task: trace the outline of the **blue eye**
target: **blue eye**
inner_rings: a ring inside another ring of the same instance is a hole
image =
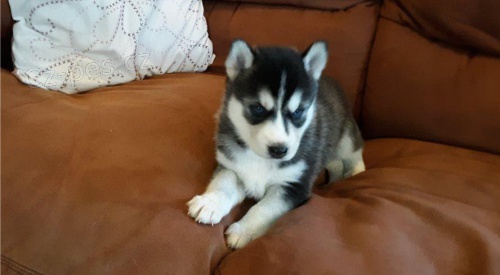
[[[266,113],[268,111],[260,104],[254,104],[256,105],[251,105],[249,108],[251,113],[256,116],[260,116]]]
[[[291,114],[292,119],[297,119],[301,118],[304,112],[304,109],[300,108],[296,110],[292,113]]]

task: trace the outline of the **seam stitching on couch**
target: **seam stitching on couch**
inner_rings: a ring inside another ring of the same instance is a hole
[[[1,257],[1,263],[3,264],[12,270],[21,274],[27,274],[40,275],[43,273],[40,273],[24,265],[19,263],[8,257],[2,254]]]
[[[220,275],[221,273],[221,269],[220,271],[221,265],[221,264],[224,260],[225,258],[231,254],[232,254],[233,251],[231,250],[227,252],[218,262],[214,270],[213,274],[214,274]]]

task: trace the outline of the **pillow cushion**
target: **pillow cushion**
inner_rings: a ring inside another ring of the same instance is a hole
[[[16,22],[14,26],[13,56],[15,67],[14,74],[25,83],[47,89],[56,90],[70,94],[84,91],[103,86],[119,84],[152,75],[175,72],[196,72],[203,71],[211,64],[215,57],[212,50],[212,43],[209,38],[201,0],[184,1],[180,0],[139,0],[129,1],[117,0],[113,1],[105,0],[54,0],[46,1],[10,0],[12,15]]]

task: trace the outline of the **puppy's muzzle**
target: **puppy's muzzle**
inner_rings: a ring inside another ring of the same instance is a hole
[[[285,146],[281,145],[277,145],[273,146],[269,146],[268,148],[268,151],[271,157],[274,158],[279,159],[285,156],[288,150],[289,149]]]

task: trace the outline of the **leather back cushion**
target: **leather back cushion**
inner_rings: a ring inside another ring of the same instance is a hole
[[[250,45],[274,45],[291,46],[303,52],[314,40],[327,40],[329,45],[329,59],[325,74],[335,77],[343,87],[354,107],[354,114],[359,114],[361,99],[360,95],[364,85],[365,72],[380,7],[369,2],[359,4],[344,11],[335,11],[303,8],[286,5],[268,5],[219,1],[204,1],[210,37],[213,42],[216,58],[213,64],[209,69],[216,72],[224,73],[224,63],[232,41],[237,38],[245,39]],[[329,1],[340,7],[339,1]]]
[[[469,1],[475,4],[464,4],[451,7],[450,1],[431,2],[427,1],[388,1],[384,3],[371,57],[363,105],[364,134],[369,138],[384,137],[407,137],[444,143],[477,149],[491,152],[500,153],[500,59],[497,55],[500,51],[500,22],[497,17],[500,12],[500,5],[493,6],[492,1]],[[489,8],[495,8],[497,16],[493,16]],[[450,6],[449,10],[442,8]]]
[[[383,17],[408,26],[420,33],[432,39],[445,42],[458,47],[473,51],[477,51],[493,55],[500,56],[500,1],[496,0],[442,0],[438,1],[432,0],[392,0],[385,1],[382,13]]]

